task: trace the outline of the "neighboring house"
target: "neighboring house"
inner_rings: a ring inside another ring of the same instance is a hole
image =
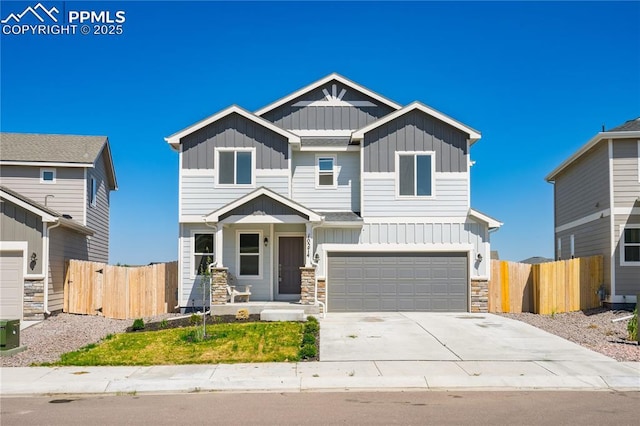
[[[42,318],[50,313],[62,310],[66,260],[73,259],[108,262],[110,191],[118,189],[109,144],[107,137],[61,135],[0,133],[0,292],[0,317],[32,319]]]
[[[600,132],[547,176],[546,180],[554,184],[555,256],[559,259],[597,255],[604,256],[604,284],[607,295],[606,302],[611,305],[636,303],[636,296],[640,291],[640,118],[636,118],[610,130]]]
[[[487,283],[490,271],[490,232],[502,224],[470,207],[470,147],[481,138],[477,131],[419,102],[402,106],[339,75],[332,74],[253,113],[233,105],[166,138],[179,155],[179,303],[183,309],[202,305],[202,272],[211,260],[215,265],[211,300],[215,304],[225,303],[225,285],[233,274],[236,283],[252,285],[252,300],[300,301],[304,304],[324,304],[327,311],[479,311],[487,309]]]
[[[534,256],[520,261],[519,263],[530,264],[539,264],[544,263],[553,262],[553,259],[551,259],[544,257],[538,256]]]

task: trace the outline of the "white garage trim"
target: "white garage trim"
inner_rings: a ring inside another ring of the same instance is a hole
[[[25,241],[0,241],[0,252],[7,251],[21,251],[23,258],[23,278],[26,280],[40,280],[45,279],[45,274],[28,274],[28,243]],[[42,268],[44,272],[48,264],[45,261],[46,255],[43,250],[43,266]]]

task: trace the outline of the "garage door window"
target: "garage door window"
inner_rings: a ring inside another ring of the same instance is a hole
[[[399,197],[416,198],[427,198],[433,196],[434,170],[434,159],[435,153],[431,152],[397,152],[396,157],[397,193]]]

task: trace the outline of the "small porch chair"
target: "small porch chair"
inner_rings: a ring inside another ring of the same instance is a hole
[[[231,304],[233,304],[236,302],[236,298],[246,298],[246,302],[248,302],[251,295],[251,285],[245,285],[243,291],[236,289],[238,286],[235,278],[232,274],[228,274],[229,282],[227,286],[227,290],[228,298]]]

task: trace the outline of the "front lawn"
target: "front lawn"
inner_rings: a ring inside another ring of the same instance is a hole
[[[299,361],[300,351],[304,327],[304,323],[290,322],[253,322],[249,323],[238,323],[216,324],[207,326],[207,338],[203,340],[194,339],[195,330],[202,326],[120,334],[110,336],[98,344],[90,345],[77,351],[63,354],[60,361],[52,365],[72,366],[159,365],[182,364],[273,362]]]

